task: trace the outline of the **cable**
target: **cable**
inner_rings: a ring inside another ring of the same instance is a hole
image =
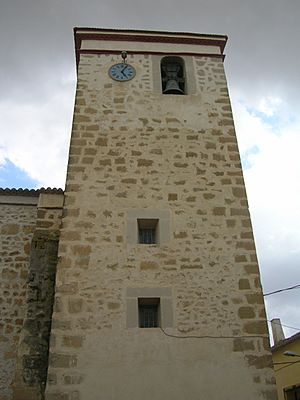
[[[299,331],[300,331],[300,328],[298,328],[290,326],[280,323],[274,322],[274,321],[272,322],[271,320],[267,320],[268,322],[279,325],[292,329]]]
[[[257,335],[237,336],[218,336],[204,335],[198,336],[194,335],[188,336],[182,336],[169,334],[161,327],[159,327],[161,330],[166,336],[181,339],[238,339],[257,338],[267,338],[267,336]]]
[[[300,284],[297,284],[297,285],[290,287],[281,289],[271,292],[263,294],[263,296],[267,296],[278,293],[290,290],[299,289],[300,289]]]
[[[288,364],[290,365],[286,365],[280,368],[276,369],[274,369],[275,372],[279,371],[283,369],[291,366],[292,364]],[[293,362],[294,365],[295,364],[300,363],[300,359],[299,361]]]
[[[284,362],[273,362],[273,365],[277,365],[288,364],[294,364],[300,362],[298,361],[288,361]]]

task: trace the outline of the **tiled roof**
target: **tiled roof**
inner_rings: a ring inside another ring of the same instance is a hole
[[[274,351],[281,347],[293,342],[297,340],[300,340],[300,332],[297,333],[290,337],[280,341],[278,343],[271,347],[271,351]]]
[[[27,196],[38,197],[41,193],[54,194],[62,194],[65,192],[60,188],[49,188],[51,187],[45,188],[43,187],[39,189],[27,189],[17,188],[0,188],[0,195],[15,196]]]

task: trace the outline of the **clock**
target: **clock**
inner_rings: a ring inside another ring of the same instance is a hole
[[[134,67],[129,64],[125,63],[118,63],[113,65],[112,65],[109,70],[109,76],[113,79],[119,81],[128,81],[135,77],[136,72]]]

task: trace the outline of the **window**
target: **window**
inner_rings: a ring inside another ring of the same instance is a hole
[[[158,219],[137,219],[138,227],[138,240],[140,244],[155,244],[157,243],[157,239]]]
[[[174,323],[173,306],[173,296],[171,287],[128,287],[126,290],[126,328],[153,327],[163,327],[161,328],[173,327]]]
[[[160,303],[160,299],[158,298],[139,298],[138,301],[139,323],[139,327],[142,328],[154,328],[159,326],[160,322],[159,307]]]
[[[182,58],[178,57],[173,57],[164,57],[161,61],[161,69],[162,91],[163,94],[170,94],[181,95],[185,94],[185,79],[184,62]]]
[[[131,209],[127,211],[126,228],[126,240],[128,244],[141,247],[140,244],[147,245],[163,246],[170,245],[171,225],[170,210],[146,209]]]
[[[284,393],[285,397],[286,400],[300,400],[300,385],[299,385],[286,389],[284,389]]]
[[[165,72],[161,69],[164,68],[165,62],[174,60],[179,64],[181,77],[178,78],[185,80],[179,83],[179,88],[182,90],[178,94],[188,95],[199,94],[199,89],[197,85],[197,74],[195,70],[196,66],[194,62],[195,59],[196,58],[190,55],[170,56],[155,54],[151,55],[152,71],[153,91],[157,94],[162,94],[166,87],[165,76]]]

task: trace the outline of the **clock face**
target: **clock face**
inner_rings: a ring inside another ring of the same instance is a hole
[[[118,63],[110,67],[109,72],[110,77],[115,80],[120,81],[126,81],[130,80],[134,77],[136,72],[135,71],[134,67],[129,64],[123,63]]]

